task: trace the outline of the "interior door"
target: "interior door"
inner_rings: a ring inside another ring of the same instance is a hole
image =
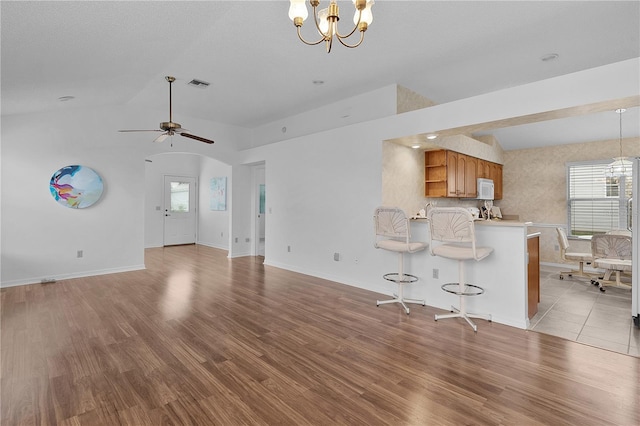
[[[164,176],[164,246],[186,244],[192,244],[196,242],[196,179],[192,177]]]

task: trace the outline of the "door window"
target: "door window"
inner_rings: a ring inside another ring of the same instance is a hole
[[[171,194],[170,205],[170,211],[173,213],[189,213],[189,196],[190,182],[171,182],[170,185]]]

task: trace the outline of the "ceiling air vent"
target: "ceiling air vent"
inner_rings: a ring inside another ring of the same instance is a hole
[[[208,87],[211,84],[209,83],[201,80],[195,79],[193,79],[187,84],[195,87],[204,88]]]

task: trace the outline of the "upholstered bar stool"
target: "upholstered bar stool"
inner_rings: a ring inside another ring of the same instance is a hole
[[[374,217],[375,239],[374,247],[398,253],[398,272],[383,274],[383,278],[397,284],[397,293],[393,299],[381,301],[377,300],[377,306],[384,304],[395,303],[401,304],[407,315],[411,312],[405,303],[415,303],[425,305],[425,300],[411,299],[404,298],[403,293],[404,285],[416,282],[419,278],[414,275],[404,273],[404,253],[414,253],[425,249],[428,245],[424,242],[410,242],[410,227],[409,220],[402,209],[395,207],[379,207],[375,209]]]
[[[459,308],[451,307],[452,314],[435,315],[435,320],[447,318],[464,318],[477,333],[477,326],[470,318],[478,318],[491,321],[491,315],[466,312],[466,297],[477,296],[484,293],[484,289],[476,285],[465,283],[465,261],[472,260],[480,261],[488,256],[493,252],[493,248],[476,246],[475,232],[473,216],[467,209],[455,207],[432,208],[428,215],[430,234],[429,246],[431,255],[438,256],[458,261],[458,283],[446,283],[441,286],[442,290],[457,295],[459,299]],[[434,240],[443,243],[434,246]]]

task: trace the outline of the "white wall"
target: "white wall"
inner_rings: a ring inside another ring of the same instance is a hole
[[[217,160],[205,157],[200,157],[199,174],[200,191],[199,196],[198,233],[198,243],[204,245],[222,249],[228,250],[229,246],[230,226],[230,209],[229,194],[227,193],[227,208],[223,211],[214,211],[210,210],[210,182],[212,178],[223,177],[227,177],[227,191],[231,188],[232,184],[231,177],[231,166]]]
[[[398,87],[394,84],[318,108],[310,111],[306,111],[289,117],[262,125],[252,130],[252,137],[250,143],[239,144],[239,149],[246,149],[284,140],[291,139],[310,134],[346,126],[356,123],[374,120],[396,114]],[[319,85],[318,90],[320,94],[328,89]]]
[[[184,138],[175,137],[160,144],[152,143],[155,133],[118,133],[117,129],[154,128],[166,111],[142,111],[121,106],[90,109],[73,109],[71,103],[61,103],[59,110],[50,113],[2,116],[2,143],[1,268],[0,281],[2,286],[36,283],[46,278],[60,279],[144,268],[145,231],[147,223],[145,205],[145,159],[155,154],[188,151],[232,164],[236,158],[235,142],[248,139],[249,130],[193,118],[179,117],[195,133],[217,140],[212,146]],[[100,174],[105,184],[103,198],[88,209],[70,209],[57,204],[49,192],[49,179],[58,168],[73,164],[81,164],[92,168]],[[76,258],[77,250],[83,250],[83,258]],[[147,224],[153,228],[153,220]]]
[[[3,286],[37,282],[49,277],[56,279],[144,268],[143,242],[144,222],[144,157],[138,148],[119,138],[113,128],[105,129],[105,122],[118,122],[123,118],[120,112],[106,109],[92,110],[65,110],[47,114],[8,116],[2,117],[2,265],[1,280]],[[105,187],[102,199],[88,209],[72,209],[59,205],[49,193],[49,182],[53,173],[61,167],[75,164],[91,167],[102,177]],[[76,258],[78,249],[83,251],[83,258]]]
[[[232,220],[229,245],[229,257],[238,257],[251,255],[252,224],[252,178],[251,167],[248,165],[237,165],[232,167],[231,177],[231,190],[228,195],[230,201],[232,216]]]

